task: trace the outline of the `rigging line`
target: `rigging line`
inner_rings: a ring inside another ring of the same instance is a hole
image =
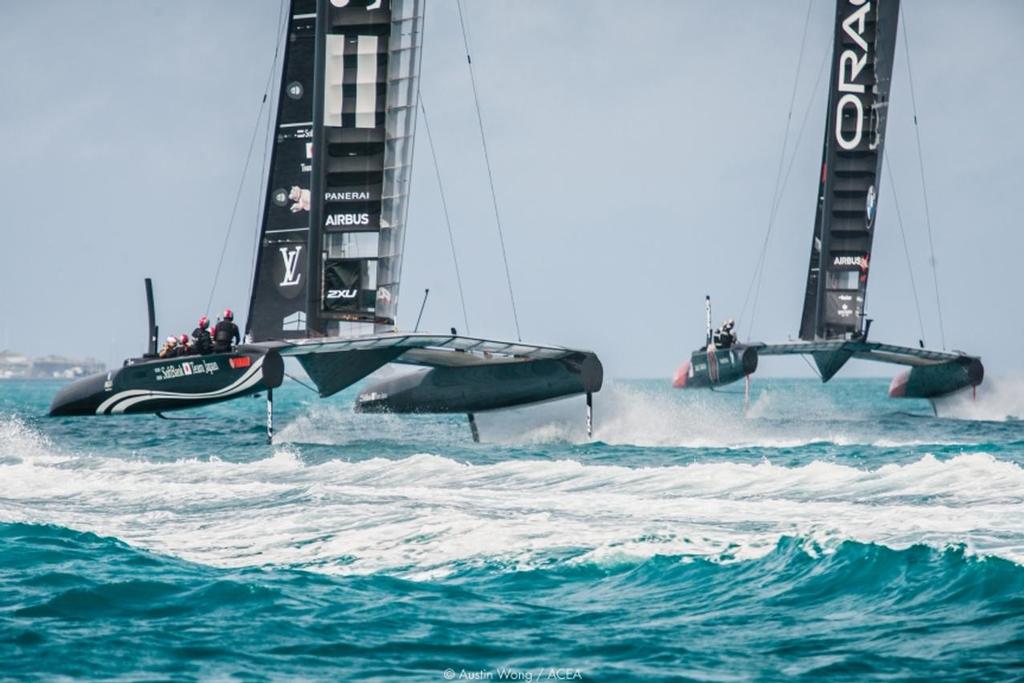
[[[798,151],[804,136],[810,113],[813,108],[815,100],[814,96],[821,81],[831,50],[829,46],[823,56],[811,92],[797,136],[797,140],[791,154],[790,161],[784,176],[780,192],[784,193],[796,161]],[[752,331],[756,317],[761,285],[765,268],[768,242],[775,223],[780,202],[776,207],[776,213],[771,216],[768,231],[766,235],[759,261],[755,270],[757,285],[754,289],[754,297],[750,323],[748,327],[748,338]]]
[[[739,319],[743,320],[752,290],[763,260],[777,207],[781,197],[780,187],[791,128],[792,116],[803,60],[813,0],[809,0],[802,35],[797,63],[786,120],[782,145],[780,152],[779,159],[769,214],[769,222],[764,242],[747,291]],[[751,327],[747,325],[748,335]]]
[[[493,207],[503,261],[507,285],[510,299],[517,339],[522,342],[522,338],[506,248],[496,195],[493,176],[484,129],[475,76],[470,51],[468,33],[463,14],[462,0],[457,0],[457,5],[461,31],[466,54],[478,124],[491,193]]]
[[[904,249],[907,264],[917,316],[919,323],[922,344],[925,339],[925,333],[923,320],[908,244],[903,222],[891,164],[886,153],[883,148],[883,162],[886,167],[893,198],[898,225],[900,232]]]
[[[422,115],[429,148],[432,156],[444,217],[446,222],[449,241],[457,283],[466,333],[471,334],[468,318],[466,304],[463,287],[454,240],[452,225],[443,187],[439,165],[434,145],[422,94],[420,94],[419,105]]]
[[[280,41],[278,41],[275,54],[264,90],[256,121],[253,130],[239,183],[218,262],[205,311],[210,310],[224,259],[226,253],[249,167],[251,162],[256,141],[264,112],[267,108],[270,87],[272,83],[280,47]]]
[[[800,356],[812,371],[820,380],[821,374],[818,368],[813,364],[812,364],[805,354],[800,354]]]
[[[290,379],[314,393],[319,395],[319,391],[311,386],[305,382],[286,372],[282,373]]]
[[[267,160],[272,143],[271,134],[275,118],[272,113],[268,112],[264,137],[264,150],[260,183],[257,189],[257,198],[256,215],[258,221],[262,216],[262,208],[269,176],[270,170]],[[279,11],[278,24],[278,42],[275,48],[275,55],[272,61],[271,80],[277,72],[276,68],[281,45],[287,35],[285,32],[287,21],[285,9],[288,4],[287,0],[282,0]],[[249,281],[254,282],[258,258],[260,229],[253,230],[252,256]]]
[[[944,351],[946,347],[944,332],[944,326],[935,255],[932,226],[925,177],[925,173],[916,102],[916,96],[913,82],[907,25],[904,13],[901,6],[900,11],[900,19],[903,26],[903,40],[912,105],[914,126],[924,206],[930,253],[930,260],[939,325],[941,345]]]
[[[797,68],[793,82],[782,147],[780,154],[770,212],[770,222],[774,219],[778,204],[781,200],[780,185],[791,126],[792,116],[800,76],[802,68],[812,6],[812,0],[809,0],[805,20],[798,58]]]

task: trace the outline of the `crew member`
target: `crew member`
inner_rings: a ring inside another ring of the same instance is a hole
[[[192,333],[193,342],[192,344],[193,352],[204,356],[213,352],[213,341],[209,329],[209,320],[204,314],[199,320],[197,328]]]
[[[177,356],[186,356],[194,354],[189,343],[189,336],[183,333],[179,338],[175,354]]]
[[[734,331],[735,322],[731,319],[727,319],[719,329],[715,330],[713,339],[715,347],[721,349],[727,349],[732,347],[737,340]]]
[[[158,354],[159,358],[170,358],[175,356],[178,343],[178,339],[173,336],[168,336]]]
[[[239,329],[233,322],[233,313],[230,308],[224,311],[223,319],[218,322],[214,330],[213,339],[213,351],[219,353],[231,351],[233,344],[238,344],[241,340]]]

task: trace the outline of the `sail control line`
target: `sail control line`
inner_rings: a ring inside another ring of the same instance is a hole
[[[822,380],[827,382],[852,358],[904,365],[910,368],[893,378],[888,396],[934,399],[981,383],[985,372],[979,357],[960,352],[945,352],[869,341],[871,319],[864,313],[875,227],[892,72],[900,12],[900,0],[837,0],[830,86],[815,219],[798,341],[776,344],[749,342],[726,349],[709,346],[696,350],[678,370],[673,383],[676,387],[714,387],[747,378],[756,370],[759,356],[800,354],[812,358]]]

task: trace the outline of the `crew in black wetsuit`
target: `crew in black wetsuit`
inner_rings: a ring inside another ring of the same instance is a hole
[[[729,349],[736,341],[736,336],[733,330],[735,324],[733,320],[729,318],[719,329],[715,330],[713,337],[714,347],[721,349]]]
[[[193,341],[192,346],[193,352],[203,355],[207,355],[213,352],[213,341],[210,333],[208,329],[209,325],[209,319],[204,315],[200,319],[197,328],[193,331],[192,336]]]
[[[189,345],[189,338],[187,334],[182,334],[178,339],[178,345],[175,351],[175,355],[179,357],[184,356],[193,355],[194,352]]]
[[[239,329],[233,322],[233,313],[230,309],[226,309],[223,316],[223,319],[218,322],[214,330],[213,339],[213,351],[219,353],[231,351],[233,344],[239,344],[241,340]]]

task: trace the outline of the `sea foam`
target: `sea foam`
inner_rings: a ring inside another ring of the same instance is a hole
[[[847,539],[902,549],[919,543],[934,547],[963,546],[969,552],[1024,563],[1024,469],[986,453],[965,453],[944,461],[928,455],[908,464],[889,464],[870,469],[817,460],[796,468],[762,463],[700,462],[675,466],[632,467],[553,460],[517,459],[476,466],[428,452],[398,459],[332,460],[310,465],[291,444],[275,448],[269,458],[243,463],[200,458],[158,462],[61,451],[27,426],[7,421],[0,426],[0,521],[52,524],[118,538],[142,548],[218,567],[289,566],[336,574],[387,572],[412,577],[445,576],[453,567],[498,561],[529,568],[551,562],[596,562],[666,555],[733,561],[763,557],[784,537],[799,537],[827,551]]]

